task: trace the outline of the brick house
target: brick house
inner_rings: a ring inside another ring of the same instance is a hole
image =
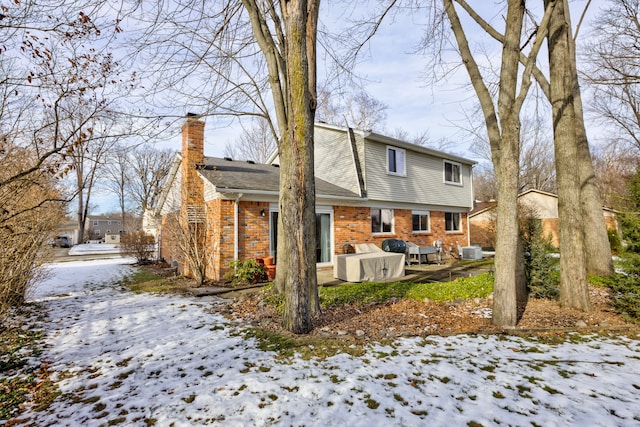
[[[532,211],[541,222],[543,235],[549,237],[553,246],[559,247],[558,196],[552,193],[531,189],[518,194],[518,202]],[[487,248],[494,246],[495,234],[496,202],[479,202],[469,214],[471,243]],[[602,210],[606,226],[608,230],[618,231],[618,225],[615,210],[603,206]]]
[[[442,240],[445,248],[469,244],[468,213],[473,204],[471,172],[473,161],[374,133],[324,124],[315,124],[316,213],[317,217],[317,259],[319,268],[332,266],[335,255],[343,253],[344,244],[373,243],[380,246],[383,240],[392,238],[410,241],[420,245],[432,245],[435,240]],[[202,224],[205,230],[209,257],[207,276],[218,281],[229,268],[229,262],[273,255],[277,258],[277,230],[279,177],[278,158],[274,154],[267,164],[204,156],[204,122],[195,117],[188,117],[182,128],[182,152],[177,154],[155,211],[159,226],[160,257],[169,262],[177,261],[181,271],[179,248],[162,232],[176,222],[174,214],[181,210],[191,224]]]

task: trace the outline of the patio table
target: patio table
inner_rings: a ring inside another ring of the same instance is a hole
[[[421,264],[422,256],[425,255],[425,262],[428,263],[429,261],[428,257],[430,254],[434,254],[438,255],[438,249],[434,246],[421,246],[407,246],[407,251],[409,256],[408,260],[411,261],[411,255],[417,256],[418,264]],[[439,262],[439,259],[436,260]]]

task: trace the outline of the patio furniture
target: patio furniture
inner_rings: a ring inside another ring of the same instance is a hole
[[[362,282],[366,281],[375,282],[379,282],[387,280],[400,278],[405,275],[405,254],[391,253],[383,251],[373,244],[361,244],[355,245],[357,253],[353,254],[336,255],[334,265],[334,277],[338,279],[350,282]]]
[[[417,244],[410,242],[406,242],[407,248],[407,262],[410,263],[413,259],[417,259],[419,266],[422,262],[422,256],[424,255],[425,259],[425,263],[429,263],[429,255],[432,254],[436,255],[436,262],[439,263],[440,261],[439,252],[437,246],[418,246]]]

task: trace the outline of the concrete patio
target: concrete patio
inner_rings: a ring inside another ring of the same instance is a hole
[[[487,264],[478,266],[477,263],[462,263],[454,261],[449,261],[438,264],[433,263],[427,264],[413,264],[405,267],[405,274],[404,278],[388,280],[391,282],[398,281],[421,282],[428,282],[449,281],[458,278],[472,276],[487,272],[494,269],[493,264]],[[334,278],[333,267],[319,269],[317,273],[318,285],[323,286],[333,286],[342,284],[347,282]]]

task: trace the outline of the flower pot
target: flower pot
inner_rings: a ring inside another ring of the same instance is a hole
[[[274,265],[266,265],[266,271],[268,280],[274,280],[276,276],[276,266]]]
[[[263,258],[265,267],[266,266],[269,266],[274,264],[274,257],[272,256],[268,256]]]

